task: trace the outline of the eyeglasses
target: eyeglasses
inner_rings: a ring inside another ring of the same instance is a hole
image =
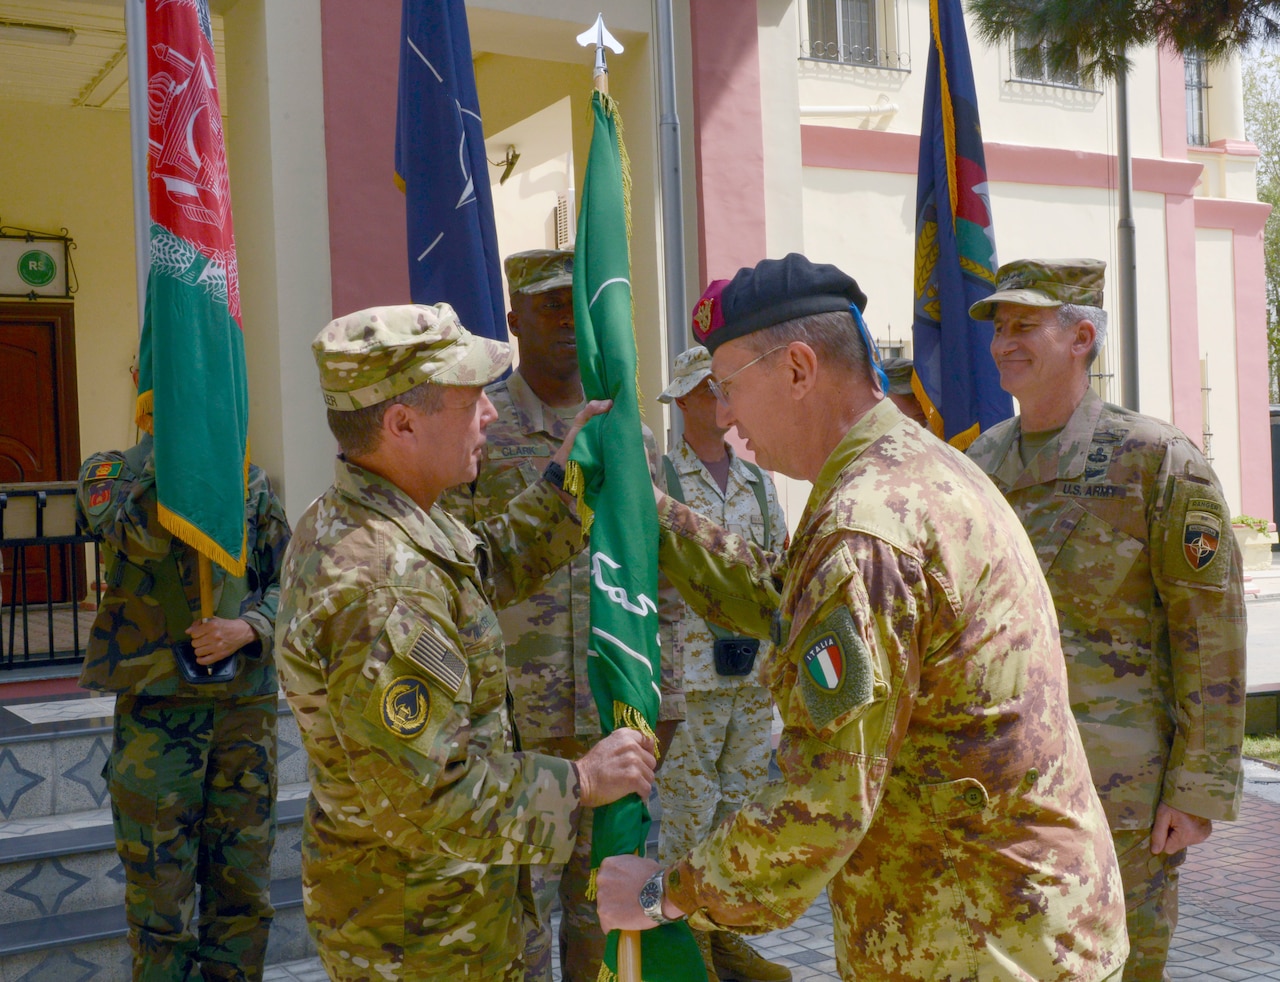
[[[730,382],[733,378],[771,354],[788,346],[787,344],[781,344],[773,347],[745,364],[721,380],[717,380],[709,375],[707,381],[710,390],[717,400],[723,403],[728,404],[728,389]]]

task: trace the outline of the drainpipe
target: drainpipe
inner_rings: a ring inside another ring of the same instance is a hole
[[[680,129],[676,106],[676,83],[672,0],[655,0],[655,29],[660,119],[659,144],[660,195],[662,219],[662,242],[667,328],[668,378],[674,377],[674,359],[688,347],[687,327],[689,314],[686,304],[685,264]],[[668,449],[675,449],[682,436],[683,428],[681,414],[673,407],[670,413]]]
[[[150,223],[149,200],[146,178],[148,139],[147,61],[145,0],[126,0],[125,10],[131,151],[134,218],[138,328],[140,337],[144,320],[147,277],[149,270]]]
[[[1127,89],[1127,73],[1120,73],[1116,79],[1117,122],[1118,140],[1119,217],[1117,232],[1117,279],[1119,303],[1122,362],[1121,399],[1124,407],[1133,411],[1139,411],[1136,276],[1136,232],[1132,202],[1132,159],[1130,146]]]

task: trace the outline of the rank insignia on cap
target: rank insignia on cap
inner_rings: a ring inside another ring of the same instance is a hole
[[[821,688],[828,691],[836,691],[843,683],[844,658],[839,639],[834,633],[826,633],[808,647],[804,655],[804,665],[814,682]]]
[[[413,738],[424,730],[429,719],[430,697],[428,688],[422,680],[411,676],[402,676],[395,679],[388,685],[383,695],[381,707],[383,722],[387,730],[402,738]]]
[[[713,298],[702,298],[694,309],[693,320],[697,328],[694,334],[703,339],[710,331],[715,302]]]
[[[1221,523],[1218,516],[1206,511],[1188,510],[1184,519],[1183,542],[1184,555],[1193,570],[1201,570],[1210,564],[1217,553],[1221,531]]]

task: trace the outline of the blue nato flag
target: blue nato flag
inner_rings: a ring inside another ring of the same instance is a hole
[[[449,302],[469,332],[500,340],[507,340],[500,259],[464,0],[403,0],[395,162],[397,182],[406,194],[407,253],[412,301],[420,303]]]
[[[935,433],[962,450],[988,427],[1012,415],[1012,399],[1000,386],[998,373],[990,352],[992,325],[971,319],[968,307],[994,292],[997,259],[975,85],[960,0],[931,0],[931,39],[921,128],[916,211],[915,286],[913,334],[915,379],[913,385]]]

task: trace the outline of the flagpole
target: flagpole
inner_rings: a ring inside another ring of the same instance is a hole
[[[147,58],[145,0],[126,0],[125,11],[130,129],[134,217],[138,331],[140,336],[143,328],[150,247],[150,209],[146,175],[148,148]]]

